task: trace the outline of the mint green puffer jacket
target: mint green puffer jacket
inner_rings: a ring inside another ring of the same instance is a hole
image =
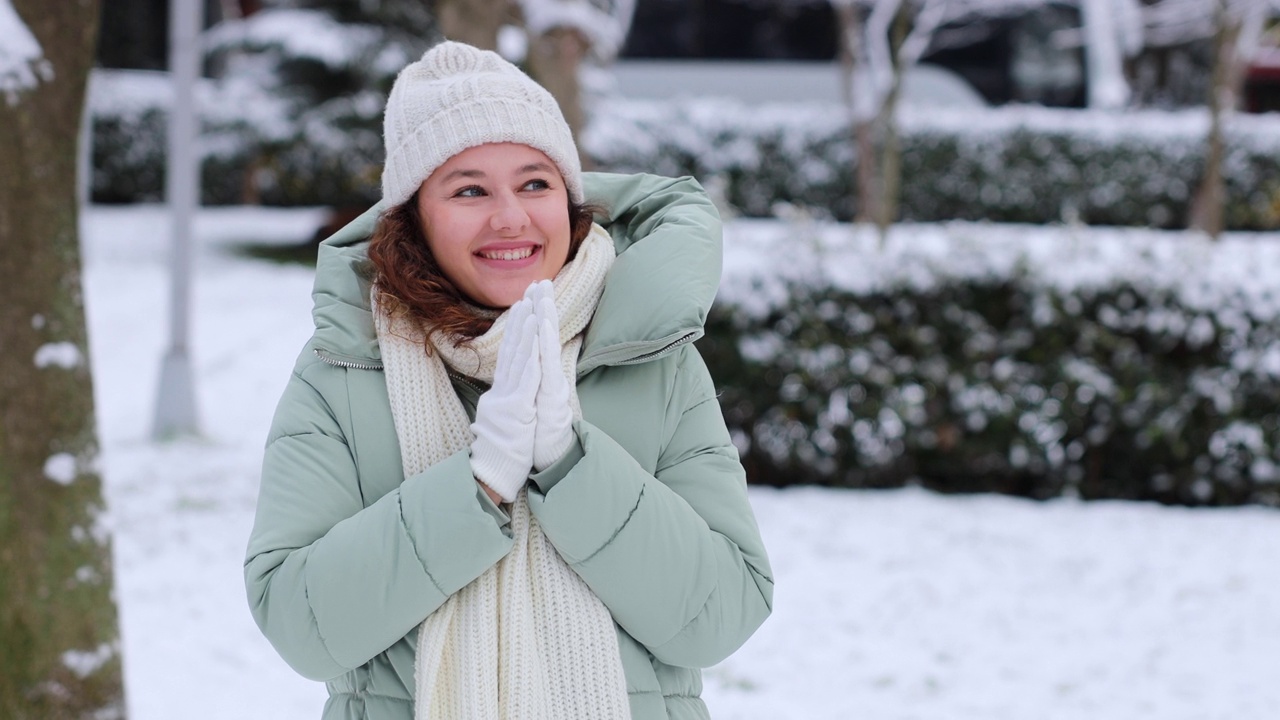
[[[582,420],[574,426],[579,442],[562,461],[531,478],[530,509],[557,550],[611,611],[615,623],[635,720],[708,718],[698,669],[717,663],[738,648],[770,614],[773,586],[770,567],[747,496],[744,472],[722,418],[710,376],[692,341],[699,337],[718,284],[721,264],[720,224],[715,209],[693,179],[586,174],[587,198],[609,208],[601,223],[610,231],[619,254],[586,337],[578,366]],[[245,577],[250,608],[263,633],[296,672],[329,685],[324,720],[409,720],[412,716],[416,627],[437,607],[506,554],[511,546],[508,517],[474,482],[466,450],[405,479],[369,306],[369,269],[365,252],[375,217],[371,211],[321,244],[314,293],[315,334],[303,350],[277,409],[266,448],[256,519],[247,550]],[[481,388],[467,382],[454,382],[462,402],[472,414]]]

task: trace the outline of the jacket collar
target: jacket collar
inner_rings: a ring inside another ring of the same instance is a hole
[[[314,332],[311,345],[322,359],[355,366],[371,365],[381,368],[381,357],[370,305],[370,295],[374,270],[367,256],[368,239],[372,233],[380,208],[376,206],[361,215],[320,244],[317,254],[316,277],[312,293]]]
[[[601,198],[611,212],[602,224],[613,238],[617,255],[595,315],[586,334],[578,366],[579,376],[599,366],[638,363],[658,358],[702,336],[704,324],[719,283],[722,253],[719,221],[694,180],[673,181],[652,176],[613,176],[586,172],[588,197]],[[315,332],[310,345],[321,358],[334,364],[381,369],[381,357],[369,302],[373,269],[366,252],[380,207],[374,207],[321,243],[318,252],[313,301]]]

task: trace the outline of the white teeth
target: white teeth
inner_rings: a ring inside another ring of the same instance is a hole
[[[532,255],[536,247],[528,247],[521,249],[479,253],[485,259],[510,261],[523,259]]]

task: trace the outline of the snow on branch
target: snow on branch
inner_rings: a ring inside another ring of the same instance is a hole
[[[862,32],[854,46],[861,48],[861,56],[854,69],[853,114],[855,121],[863,121],[875,116],[879,112],[892,90],[895,76],[916,65],[927,50],[936,31],[952,16],[948,14],[952,7],[950,0],[924,0],[912,7],[913,19],[909,33],[898,49],[896,59],[889,43],[891,25],[905,0],[877,0],[868,15]],[[832,0],[847,7],[852,0]]]
[[[209,32],[206,41],[210,49],[226,49],[244,47],[259,49],[278,48],[287,56],[312,60],[331,68],[341,68],[351,65],[380,38],[376,29],[371,26],[341,23],[323,11],[294,9],[275,9],[260,12],[241,20],[224,21]]]
[[[53,66],[44,56],[41,46],[14,9],[10,0],[0,0],[0,88],[10,105],[16,104],[20,93],[34,88],[42,81],[52,80],[54,76]]]
[[[578,31],[590,42],[592,52],[598,57],[608,60],[616,56],[624,44],[634,12],[635,0],[520,0],[527,30],[531,36],[540,35],[556,27],[568,27]]]

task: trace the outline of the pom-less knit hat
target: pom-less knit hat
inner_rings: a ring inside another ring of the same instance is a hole
[[[382,176],[383,203],[391,208],[408,200],[433,171],[457,153],[482,144],[507,142],[524,144],[542,151],[560,168],[571,201],[583,202],[580,162],[572,134],[553,95],[498,54],[448,40],[429,49],[421,59],[400,71],[389,95],[384,118],[386,158]]]

